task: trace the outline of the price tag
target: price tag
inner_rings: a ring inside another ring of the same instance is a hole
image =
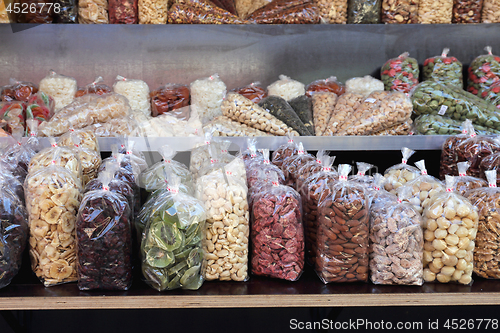
[[[442,116],[443,114],[444,116],[448,108],[448,106],[444,105],[442,105],[438,113],[438,114]]]
[[[376,102],[376,99],[372,98],[368,98],[364,101],[366,102],[369,103],[373,103],[372,104]]]

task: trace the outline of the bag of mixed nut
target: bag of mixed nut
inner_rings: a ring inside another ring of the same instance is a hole
[[[482,23],[500,23],[500,3],[499,3],[495,0],[484,0],[483,4],[482,15]]]
[[[367,186],[371,186],[372,185],[374,180],[373,176],[367,175],[366,176],[366,172],[372,168],[376,167],[375,166],[371,164],[363,162],[356,162],[357,170],[357,174],[355,175],[350,175],[348,179],[352,181],[358,182]]]
[[[483,9],[483,0],[454,0],[453,8],[453,12],[452,23],[481,23],[481,13]]]
[[[293,133],[288,133],[287,136],[287,143],[281,145],[278,149],[273,152],[271,162],[282,170],[284,161],[287,157],[298,154],[298,146],[296,142],[294,141],[294,137]]]
[[[389,24],[414,24],[418,23],[418,7],[421,0],[383,0],[382,5],[382,13],[381,17],[382,23]]]
[[[467,91],[471,92],[472,94],[480,96],[486,90],[494,83],[500,80],[500,57],[492,54],[492,46],[488,46],[484,48],[488,54],[476,57],[471,63],[468,70],[468,86]]]
[[[320,17],[313,3],[313,0],[273,0],[272,2],[256,10],[248,17],[248,21],[252,23],[263,24],[315,24],[320,23]]]
[[[442,149],[441,155],[439,176],[441,180],[444,180],[445,175],[458,175],[457,164],[457,159],[458,157],[455,151],[459,144],[466,140],[470,137],[469,134],[472,129],[472,124],[470,120],[467,120],[461,124],[461,134],[454,135],[447,138],[443,144]]]
[[[257,81],[250,84],[246,86],[234,89],[232,91],[245,97],[250,100],[254,103],[258,103],[263,99],[267,97],[267,93],[266,89],[261,86],[260,82]]]
[[[420,0],[418,8],[418,23],[425,24],[448,24],[452,23],[453,9],[453,4],[454,0]]]
[[[312,109],[314,129],[314,135],[319,136],[325,135],[326,131],[328,125],[335,106],[337,102],[337,94],[330,92],[314,92],[311,97],[312,103]]]
[[[340,24],[347,24],[347,18],[348,0],[312,0],[317,9],[321,18],[321,23]]]
[[[362,94],[347,92],[338,98],[336,102],[335,106],[331,114],[328,124],[323,133],[324,136],[328,136],[339,135],[340,131],[345,129],[344,124],[346,122],[352,117],[357,109],[358,109],[365,99]]]
[[[401,163],[393,166],[389,168],[385,171],[384,176],[387,180],[387,183],[385,183],[384,188],[391,193],[396,194],[398,188],[402,186],[406,183],[416,178],[420,175],[420,170],[407,164],[408,159],[416,152],[404,146],[401,151],[403,156]]]
[[[463,82],[462,63],[454,57],[448,56],[449,48],[444,48],[441,56],[437,56],[426,59],[424,63],[423,74],[423,80],[433,80],[437,82],[441,82],[463,88]]]
[[[395,58],[389,60],[381,67],[381,80],[384,82],[385,90],[399,91],[405,93],[409,93],[418,84],[419,74],[419,67],[416,59],[409,57],[409,53],[406,52]]]
[[[423,258],[425,282],[437,281],[443,283],[455,282],[461,284],[470,285],[472,281],[473,263],[473,255],[478,224],[478,210],[468,200],[454,192],[455,182],[455,177],[446,175],[446,192],[434,197],[423,213],[424,223],[424,247]]]
[[[342,164],[338,166],[339,174],[339,181],[334,183],[331,187],[331,192],[319,206],[318,211],[317,254],[315,269],[317,274],[324,283],[366,281],[368,280],[369,224],[369,213],[370,203],[364,186],[358,183],[346,180],[351,170],[351,165]]]
[[[376,24],[380,23],[381,15],[381,10],[382,0],[349,0],[348,9],[348,24]]]
[[[253,198],[252,211],[251,239],[252,243],[252,274],[294,281],[299,280],[304,268],[304,232],[302,222],[302,208],[300,195],[291,187],[279,184],[277,175],[275,173],[270,176],[271,183],[263,187],[259,193]]]
[[[299,142],[298,149],[298,154],[285,158],[282,167],[283,172],[285,176],[285,184],[291,186],[295,188],[295,181],[298,175],[298,170],[307,163],[316,159],[315,157],[307,153],[304,148],[302,142]]]
[[[456,181],[455,192],[465,197],[465,193],[469,191],[474,189],[488,186],[488,182],[483,179],[476,177],[469,176],[466,174],[470,164],[469,162],[457,162],[458,174],[460,175],[456,177]],[[482,160],[484,161],[481,164],[481,174],[486,178],[483,168],[483,163],[491,157],[499,154],[493,154]]]
[[[422,217],[415,207],[407,202],[409,198],[405,197],[405,193],[401,192],[396,202],[380,201],[371,205],[370,210],[370,280],[375,284],[423,285],[423,269],[422,264],[423,246]]]
[[[248,187],[254,187],[256,182],[264,176],[269,182],[269,175],[272,173],[276,173],[277,181],[281,184],[286,184],[286,179],[283,171],[279,167],[274,164],[270,163],[269,156],[269,149],[262,149],[263,159],[256,159],[250,164],[246,170],[246,177]]]
[[[167,114],[175,117],[181,120],[188,120],[190,111],[189,104],[190,106],[190,91],[188,86],[179,84],[167,84],[151,92],[150,91],[151,107],[151,115],[155,117],[162,114]]]

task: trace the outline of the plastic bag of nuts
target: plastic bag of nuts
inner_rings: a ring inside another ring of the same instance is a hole
[[[281,145],[278,149],[273,152],[271,160],[273,164],[277,166],[281,169],[283,168],[283,164],[286,158],[298,154],[298,145],[294,140],[294,136],[292,133],[288,133],[287,136],[287,143]]]
[[[271,174],[271,183],[261,188],[260,192],[253,198],[252,209],[251,241],[252,245],[252,274],[294,281],[298,280],[304,270],[304,231],[302,223],[302,208],[300,195],[291,187],[279,184],[277,174]]]
[[[328,153],[323,150],[319,150],[316,155],[316,160],[309,161],[298,170],[296,180],[296,189],[300,194],[302,188],[309,177],[316,173],[321,171],[323,167],[322,166],[322,160],[324,155],[328,155]],[[331,163],[333,164],[334,159]],[[332,158],[335,159],[335,157]]]
[[[452,23],[481,23],[481,14],[483,7],[483,0],[454,0],[453,9],[453,14]]]
[[[375,284],[423,285],[423,272],[422,261],[423,247],[422,216],[412,205],[407,203],[403,192],[399,197],[397,202],[380,201],[371,205],[370,210],[370,275],[371,281]]]
[[[483,158],[480,164],[480,177],[484,179],[486,178],[486,171],[491,170],[496,170],[497,172],[497,176],[499,177],[497,181],[497,185],[500,185],[500,152],[496,152]]]
[[[254,82],[246,86],[231,90],[234,92],[243,96],[255,103],[258,103],[267,96],[267,91],[261,86],[260,82]]]
[[[152,0],[138,0],[138,16],[139,24],[166,24],[167,22],[168,4],[168,0],[150,1]]]
[[[244,281],[248,279],[249,211],[247,199],[247,187],[244,180],[235,175],[246,173],[241,158],[237,158],[221,169],[217,169],[199,179],[196,185],[196,195],[204,204],[207,215],[206,227],[202,234],[204,257],[202,273],[206,280],[223,280]]]
[[[11,78],[9,81],[9,85],[0,88],[0,100],[4,102],[18,101],[27,102],[30,96],[38,92],[38,87],[35,83],[21,81]]]
[[[387,183],[385,183],[384,188],[391,193],[396,194],[398,188],[404,185],[405,183],[414,179],[420,175],[420,170],[414,167],[407,165],[408,160],[414,153],[414,151],[405,147],[401,149],[403,157],[401,163],[393,166],[389,168],[385,171],[384,176],[387,180]]]
[[[337,99],[337,101],[329,120],[326,128],[322,135],[329,136],[338,135],[338,133],[341,129],[343,124],[351,117],[365,99],[362,95],[355,93],[345,93]]]
[[[272,2],[256,10],[248,17],[248,21],[259,24],[313,24],[320,23],[320,17],[313,3],[313,0],[273,0]]]
[[[212,145],[209,147],[210,159],[204,161],[200,170],[198,173],[198,177],[206,174],[215,167],[221,167],[231,162],[235,157],[229,153],[228,149],[231,145],[231,141],[227,140],[217,140],[217,145]]]
[[[271,136],[271,134],[259,130],[242,123],[233,120],[225,116],[218,116],[208,123],[202,127],[205,132],[211,131],[213,134],[213,136],[230,137],[250,137]]]
[[[314,125],[313,124],[312,101],[310,97],[306,95],[302,95],[293,99],[293,100],[289,101],[289,104],[293,109],[308,131],[311,135],[315,135]]]
[[[463,86],[463,82],[462,63],[458,61],[455,57],[448,56],[449,50],[448,48],[444,48],[441,56],[437,56],[426,59],[424,63],[423,74],[423,80],[433,80],[438,82],[442,82],[448,84],[454,85],[460,88],[464,87]]]
[[[138,0],[108,0],[109,22],[111,24],[138,24]]]
[[[372,185],[374,180],[373,176],[367,175],[366,176],[366,172],[372,168],[376,167],[375,166],[371,164],[363,162],[356,162],[357,172],[357,173],[358,174],[349,176],[348,180],[358,182],[367,186],[371,186]]]
[[[285,184],[291,186],[295,188],[295,180],[298,175],[298,170],[307,163],[316,159],[315,157],[307,153],[304,148],[302,142],[299,142],[298,149],[298,154],[286,158],[283,163],[282,168],[283,172],[285,176],[286,180]]]
[[[424,224],[424,250],[423,254],[424,276],[425,282],[437,281],[443,283],[456,282],[460,284],[470,285],[472,281],[473,263],[473,255],[478,224],[478,210],[465,198],[453,192],[455,184],[455,177],[446,175],[446,192],[434,197],[429,206],[423,212]]]
[[[376,24],[380,23],[381,13],[381,8],[382,0],[349,0],[348,9],[348,19],[347,23],[352,24]]]
[[[46,287],[77,280],[76,261],[75,222],[81,198],[82,187],[80,181],[75,177],[74,173],[65,168],[60,167],[61,163],[58,151],[53,151],[52,160],[56,162],[46,167],[30,173],[26,179],[25,186],[26,205],[29,215],[31,268]]]
[[[314,132],[316,136],[321,136],[325,134],[328,125],[335,106],[337,102],[337,94],[330,92],[317,92],[312,94],[312,110],[313,116]]]
[[[348,0],[313,0],[314,3],[318,10],[321,17],[321,23],[342,24],[347,24],[347,18]]]
[[[243,151],[240,155],[243,160],[245,165],[245,169],[248,171],[249,166],[254,160],[258,159],[262,160],[263,159],[263,155],[261,151],[257,150],[256,146],[257,142],[255,138],[248,138],[247,141],[247,149]]]
[[[495,0],[484,0],[483,4],[482,15],[482,23],[500,23],[500,3],[499,3]]]
[[[471,63],[468,70],[468,84],[467,91],[479,96],[496,82],[500,81],[500,57],[492,54],[492,46],[488,46],[484,48],[488,54],[476,57]]]
[[[295,130],[302,136],[311,136],[311,133],[298,115],[287,101],[281,97],[271,95],[260,101],[258,105],[275,117],[280,120],[284,123],[289,127]]]
[[[453,9],[453,4],[454,0],[421,0],[418,9],[418,23],[425,24],[448,24],[452,23]]]
[[[484,278],[491,279],[500,279],[500,272],[498,254],[499,236],[497,231],[500,226],[500,217],[499,213],[500,203],[500,191],[497,187],[497,170],[490,170],[485,172],[490,187],[473,189],[465,194],[475,208],[477,207],[479,216],[478,227],[476,238],[476,246],[474,250],[474,273]]]
[[[369,135],[376,136],[387,136],[392,135],[390,136],[401,135],[413,135],[414,133],[413,121],[409,118],[407,121],[401,124],[393,126],[371,134]]]
[[[155,117],[159,115],[167,113],[181,120],[188,120],[189,116],[190,92],[189,87],[185,85],[175,84],[168,84],[150,92],[151,104],[151,115]]]
[[[78,7],[78,24],[109,24],[108,13],[108,0],[79,0]]]
[[[441,153],[440,166],[439,176],[442,181],[445,177],[445,175],[458,175],[457,164],[457,159],[458,157],[455,151],[459,144],[468,139],[471,136],[468,134],[472,129],[472,124],[470,120],[467,120],[461,124],[461,134],[454,135],[447,138],[443,144]]]
[[[367,75],[363,77],[355,77],[350,79],[346,81],[346,89],[345,87],[346,92],[355,93],[363,95],[366,99],[372,92],[379,91],[384,91],[384,83],[381,81],[376,79],[369,75]]]
[[[385,90],[390,90],[399,91],[404,93],[408,93],[418,84],[419,72],[419,67],[416,59],[409,57],[409,53],[406,52],[395,58],[389,60],[381,67],[381,80],[384,82]]]
[[[177,0],[171,7],[168,13],[168,23],[171,24],[241,24],[246,22],[226,10],[218,7],[210,1],[198,0]]]
[[[383,0],[382,7],[382,13],[381,17],[382,23],[391,24],[414,24],[418,23],[418,9],[420,0]]]
[[[381,202],[390,203],[388,202],[396,203],[398,199],[396,195],[385,190],[384,186],[387,181],[385,177],[381,174],[377,173],[373,176],[373,182],[372,186],[367,187],[367,193],[369,197],[371,205]]]
[[[248,187],[250,188],[255,186],[257,181],[264,178],[268,181],[271,174],[275,172],[277,180],[280,184],[285,184],[286,182],[285,176],[283,172],[279,167],[274,164],[270,163],[269,156],[269,149],[262,149],[262,159],[255,159],[248,165],[246,173]],[[297,156],[296,154],[292,156]]]
[[[331,192],[319,206],[318,211],[317,256],[315,268],[317,274],[324,283],[366,281],[368,280],[369,223],[369,202],[364,185],[346,180],[351,170],[351,166],[344,164],[338,166],[339,174],[339,182],[334,183],[331,187]]]
[[[487,187],[488,183],[483,179],[475,177],[469,176],[466,174],[470,164],[467,162],[458,162],[457,165],[459,177],[456,177],[456,181],[455,192],[460,195],[464,196],[467,191],[482,187]],[[484,170],[482,169],[484,161],[494,156],[499,154],[493,154],[482,160],[481,169],[482,175],[484,174]]]

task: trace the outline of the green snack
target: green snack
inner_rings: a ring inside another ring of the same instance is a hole
[[[418,84],[419,72],[419,67],[416,59],[409,57],[409,53],[405,52],[398,57],[389,60],[381,67],[381,79],[383,82],[386,91],[399,91],[405,93],[409,93],[413,87],[414,87]]]
[[[297,97],[288,102],[289,104],[294,110],[300,119],[311,134],[315,135],[313,120],[312,103],[312,99],[306,95],[301,96]]]
[[[164,268],[174,261],[174,257],[173,253],[169,252],[166,251],[158,247],[152,247],[148,252],[146,255],[146,259],[148,264],[153,267],[158,268]]]
[[[423,77],[424,81],[428,80],[432,80],[456,86],[463,89],[463,82],[462,63],[458,61],[455,57],[448,57],[449,48],[445,48],[440,56],[429,58],[425,60],[423,70]]]
[[[500,57],[492,54],[492,46],[488,46],[484,49],[489,53],[486,55],[481,55],[475,58],[471,63],[468,70],[468,84],[467,91],[479,96],[496,82],[500,79]]]
[[[445,116],[455,120],[459,120],[463,121],[467,119],[471,120],[474,126],[479,125],[489,129],[500,130],[500,118],[497,114],[497,110],[494,105],[485,101],[474,95],[454,86],[444,84],[431,81],[425,81],[418,86],[413,92],[411,97],[413,105],[413,110],[416,115],[429,114]]]
[[[462,122],[457,120],[442,116],[438,115],[433,115],[425,114],[421,115],[414,120],[414,125],[417,132],[423,135],[454,135],[462,133],[462,129],[461,128]],[[477,134],[481,135],[485,135],[500,134],[500,131],[489,129],[480,125],[476,125],[474,128]]]
[[[286,100],[278,96],[268,96],[257,104],[287,125],[295,130],[302,136],[310,136],[312,135],[297,114],[294,110]]]

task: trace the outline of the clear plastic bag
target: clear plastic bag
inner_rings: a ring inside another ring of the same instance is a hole
[[[54,10],[54,23],[78,23],[78,0],[57,0],[56,3],[60,5],[59,10]]]
[[[246,86],[235,89],[231,91],[246,97],[254,103],[258,103],[267,96],[267,91],[261,86],[260,82],[254,82]]]
[[[307,163],[316,159],[315,157],[307,153],[304,148],[302,142],[299,142],[298,147],[298,154],[288,157],[284,160],[282,169],[286,179],[285,184],[291,186],[295,188],[295,181],[298,174],[298,170]]]
[[[500,3],[497,2],[499,1],[493,0],[484,0],[483,4],[482,15],[482,23],[500,23]]]
[[[82,186],[84,187],[88,182],[97,177],[97,173],[101,163],[102,162],[100,152],[92,149],[87,148],[82,146],[82,141],[78,134],[74,134],[76,131],[70,131],[70,137],[73,133],[73,137],[69,141],[67,147],[71,149],[78,158],[81,164],[82,172]]]
[[[259,106],[268,112],[291,128],[298,132],[302,136],[310,136],[311,134],[308,129],[294,110],[291,106],[286,100],[282,98],[277,96],[272,95],[267,97],[259,102]]]
[[[247,141],[247,149],[243,151],[240,155],[243,160],[245,165],[245,168],[248,172],[248,166],[256,159],[264,160],[263,159],[263,155],[261,151],[256,149],[256,145],[257,143],[255,138],[248,138]]]
[[[415,128],[418,133],[424,135],[456,135],[462,133],[462,126],[463,122],[461,121],[438,115],[428,114],[424,114],[417,117],[414,121]],[[500,134],[500,131],[484,127],[485,126],[475,125],[474,129],[478,135],[483,135]]]
[[[424,250],[423,254],[424,274],[424,282],[431,282],[437,281],[443,283],[455,282],[461,284],[468,285],[472,284],[473,260],[473,255],[478,224],[478,211],[468,200],[454,192],[455,181],[454,177],[446,175],[446,192],[434,197],[423,213],[424,223]]]
[[[27,102],[30,96],[38,92],[38,86],[31,82],[20,81],[13,78],[9,79],[9,85],[4,86],[0,88],[0,100],[4,102],[9,102],[16,101]]]
[[[132,109],[140,111],[148,116],[151,115],[151,106],[149,98],[150,90],[146,82],[141,80],[133,79],[128,79],[119,75],[115,78],[115,82],[113,85],[113,91],[126,97]]]
[[[82,148],[93,150],[99,153],[100,151],[99,144],[96,136],[94,132],[89,130],[83,129],[76,130],[71,129],[59,138],[58,143],[61,146],[66,146],[71,147],[77,144]]]
[[[345,86],[341,82],[340,83],[334,75],[330,77],[325,79],[316,80],[312,82],[305,87],[307,96],[313,96],[314,93],[323,92],[328,92],[335,93],[338,97],[345,93]]]
[[[321,171],[323,167],[322,164],[322,159],[324,155],[328,155],[328,153],[323,150],[319,150],[316,155],[316,160],[310,161],[304,165],[298,170],[296,180],[296,190],[301,193],[302,188],[309,177],[314,174]]]
[[[263,7],[273,1],[271,0],[235,0],[235,2],[236,10],[240,18],[245,19],[255,11],[258,9]]]
[[[78,286],[80,290],[102,289],[107,290],[128,290],[132,283],[132,235],[131,210],[127,198],[118,193],[110,190],[109,185],[113,178],[113,174],[109,173],[107,179],[102,179],[102,189],[87,192],[83,198],[79,209],[76,224],[76,230]],[[106,251],[106,255],[100,255],[102,251]]]
[[[23,183],[20,182],[8,169],[5,165],[5,163],[0,162],[0,186],[16,196],[24,207],[25,205],[25,200]]]
[[[468,84],[467,91],[479,96],[493,84],[500,80],[500,57],[492,54],[492,47],[488,45],[485,49],[488,54],[476,57],[470,64],[468,71]]]
[[[94,133],[98,137],[130,137],[128,136],[138,137],[142,136],[139,129],[137,124],[134,119],[130,116],[127,117],[110,119],[104,123],[97,123],[83,128],[83,130],[89,131]]]
[[[313,122],[312,103],[312,99],[306,95],[302,95],[293,99],[293,100],[289,101],[289,105],[291,106],[310,134],[310,135],[315,136],[315,130]]]
[[[500,108],[500,80],[491,85],[488,89],[484,90],[481,94],[481,98],[482,98],[496,106],[499,110]]]
[[[418,9],[418,23],[423,24],[451,24],[453,15],[453,4],[454,0],[421,0]]]
[[[138,24],[138,0],[108,0],[109,24]]]
[[[384,83],[381,81],[376,79],[369,75],[367,75],[363,77],[355,77],[350,79],[346,81],[346,89],[345,87],[346,92],[351,93],[362,94],[366,99],[372,92],[379,91],[384,91]]]
[[[457,165],[457,161],[458,157],[455,151],[458,146],[464,141],[470,137],[469,133],[473,130],[471,120],[467,120],[461,124],[461,134],[454,135],[447,138],[443,144],[441,154],[440,165],[439,178],[444,181],[445,175],[458,175]]]
[[[374,165],[368,163],[362,162],[356,162],[357,169],[357,173],[358,174],[349,176],[348,180],[358,182],[365,185],[370,186],[372,185],[374,180],[373,176],[369,175],[366,175],[366,172],[371,169],[375,167]]]
[[[314,128],[314,134],[317,136],[327,135],[324,133],[330,133],[326,131],[332,114],[335,106],[337,102],[337,94],[330,92],[318,92],[313,94],[312,95],[312,108]]]
[[[108,13],[108,0],[79,0],[78,9],[78,24],[109,24]]]
[[[454,0],[453,3],[452,23],[481,23],[481,14],[483,7],[483,0]]]
[[[55,111],[57,112],[72,102],[74,98],[75,94],[77,90],[77,80],[71,77],[58,74],[54,71],[50,70],[48,75],[41,80],[39,84],[39,91],[44,92],[50,96],[55,99]]]
[[[166,24],[167,22],[168,8],[169,0],[138,0],[138,16],[139,24]]]
[[[54,13],[56,9],[55,3],[44,0],[22,0],[16,3],[21,3],[19,15],[17,15],[18,23],[44,24],[53,23],[54,19]]]
[[[468,162],[457,162],[458,174],[459,176],[456,177],[456,181],[455,192],[460,195],[464,196],[467,191],[482,187],[487,187],[488,183],[483,179],[471,176],[467,176],[467,170],[470,165]],[[484,161],[481,164],[481,175],[485,177],[485,171],[483,168],[483,164],[493,156],[498,154],[493,154],[482,160]],[[489,167],[488,170],[492,170]]]
[[[225,10],[234,15],[238,15],[237,14],[235,6],[235,0],[214,0],[216,1],[211,1],[219,7]]]
[[[298,154],[298,145],[294,140],[294,135],[292,134],[288,134],[287,137],[287,143],[281,145],[278,149],[273,152],[271,162],[282,170],[284,161],[287,157]]]
[[[205,132],[204,137],[204,144],[194,148],[191,150],[190,159],[189,169],[195,179],[198,177],[198,174],[202,167],[205,161],[210,158],[210,146],[213,144],[217,145],[217,143],[212,141],[212,132]]]
[[[255,159],[247,166],[246,171],[246,180],[249,188],[253,188],[257,186],[257,181],[264,179],[268,182],[270,181],[270,177],[273,173],[276,174],[277,181],[281,184],[286,184],[285,176],[283,172],[279,167],[274,164],[271,164],[269,158],[269,149],[262,149],[262,159]]]
[[[213,2],[201,0],[177,0],[171,7],[168,13],[168,23],[171,24],[241,24],[246,23],[245,21],[232,14],[226,10],[216,6]]]
[[[272,2],[256,10],[248,17],[248,21],[252,23],[263,24],[315,24],[320,22],[320,17],[312,0],[273,0]]]
[[[340,24],[347,24],[348,0],[313,0],[314,5],[316,6],[321,18],[321,23]]]
[[[267,87],[268,95],[271,96],[277,96],[282,98],[288,101],[305,94],[305,88],[304,84],[298,81],[294,80],[287,76],[283,75],[279,75],[279,79]]]
[[[376,136],[385,136],[406,135],[411,135],[415,134],[413,123],[413,122],[411,118],[406,121],[405,122],[398,125],[395,125],[390,127],[371,134],[369,135]]]
[[[401,149],[403,157],[401,163],[393,166],[389,168],[385,171],[384,176],[387,180],[387,182],[384,187],[388,191],[394,194],[398,193],[396,189],[402,186],[409,181],[413,180],[420,175],[420,170],[414,167],[407,165],[408,160],[414,153],[414,151],[405,147]]]
[[[24,115],[26,111],[26,103],[17,101],[13,101],[11,102],[0,102],[0,114],[1,120],[6,122],[6,131],[12,134],[16,132],[23,133],[25,128],[25,119]]]
[[[75,94],[75,98],[76,98],[89,94],[94,94],[101,95],[110,93],[113,91],[112,88],[102,82],[104,82],[104,80],[101,76],[97,76],[93,82],[83,87],[78,88],[77,92]]]
[[[250,127],[245,124],[235,121],[228,117],[224,116],[218,116],[208,123],[202,127],[205,132],[209,131],[213,133],[213,136],[228,137],[249,137],[272,136],[269,133]]]
[[[116,151],[120,154],[124,154],[128,156],[135,169],[139,170],[138,174],[146,170],[148,167],[144,154],[140,150],[136,148],[136,142],[130,138],[126,139],[127,138],[121,138],[123,140],[119,146],[117,146],[118,150]],[[113,152],[113,145],[112,150]]]
[[[382,0],[349,0],[348,7],[348,17],[347,24],[376,24],[380,23],[381,15],[381,10]]]
[[[367,194],[372,205],[383,202],[387,203],[391,203],[395,204],[398,199],[396,195],[385,190],[385,184],[387,183],[387,179],[381,174],[377,173],[373,177],[373,181],[372,186],[367,186]]]
[[[490,170],[494,170],[497,171],[497,176],[499,177],[497,181],[497,185],[500,185],[500,152],[496,152],[496,153],[491,154],[482,159],[480,165],[480,177],[484,179],[486,179],[486,171]],[[461,163],[457,163],[458,166]],[[468,162],[467,163],[470,165]]]
[[[418,23],[418,10],[419,4],[421,0],[383,0],[382,5],[382,15],[381,17],[382,23],[389,24],[414,24]]]
[[[302,207],[300,195],[293,189],[284,185],[279,185],[277,176],[274,174],[267,186],[262,187],[260,192],[254,197],[252,205],[252,223],[251,227],[252,255],[252,274],[270,277],[292,281],[299,280],[304,268],[304,231],[302,223]]]
[[[416,59],[409,57],[409,53],[406,52],[395,58],[389,60],[381,67],[381,80],[384,82],[385,90],[399,91],[405,93],[409,93],[418,84],[419,72],[419,67]]]
[[[152,209],[152,213],[145,227],[141,244],[142,270],[146,283],[158,291],[178,289],[198,290],[203,283],[203,255],[202,242],[205,237],[205,223],[206,213],[202,202],[179,191],[178,187],[179,179],[173,175],[168,178],[168,191],[163,192],[156,200]]]
[[[181,120],[189,120],[190,91],[188,86],[177,84],[168,84],[150,93],[151,103],[151,115],[155,117],[159,115],[167,113]]]
[[[323,136],[330,136],[337,135],[343,127],[341,126],[346,122],[352,117],[354,113],[365,99],[362,95],[355,93],[346,93],[338,98],[334,108],[324,132],[323,131]]]
[[[441,82],[463,88],[463,82],[462,63],[454,57],[448,56],[449,48],[444,48],[441,56],[437,56],[426,59],[424,63],[423,74],[423,80],[433,80],[437,82]]]
[[[55,113],[55,102],[53,98],[43,92],[39,92],[30,96],[26,104],[26,120],[31,119],[36,119],[39,125],[40,124],[45,121],[49,121]]]
[[[218,74],[215,74],[210,77],[196,80],[190,84],[191,96],[191,102],[192,108],[194,108],[199,116],[203,124],[207,123],[216,117],[222,115],[221,106],[226,95],[226,84],[219,78]]]
[[[331,192],[319,206],[318,211],[317,256],[315,270],[323,283],[342,282],[368,281],[369,222],[369,211],[370,205],[365,187],[359,183],[348,181],[347,178],[351,170],[351,165],[342,164],[338,166],[339,174],[339,181],[334,183],[331,187]],[[341,239],[336,236],[339,231],[345,239]]]

